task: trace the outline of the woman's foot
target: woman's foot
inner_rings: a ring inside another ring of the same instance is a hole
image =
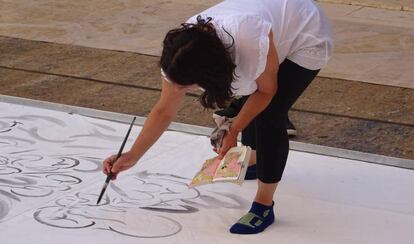
[[[274,205],[273,201],[271,206],[264,205],[257,202],[253,202],[252,206],[248,213],[241,218],[240,218],[238,222],[233,225],[230,229],[230,233],[241,234],[254,234],[259,233],[265,230],[269,226],[273,223],[275,218],[273,209]]]

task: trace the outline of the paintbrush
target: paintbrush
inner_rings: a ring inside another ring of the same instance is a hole
[[[124,147],[128,138],[133,125],[136,119],[136,117],[134,117],[132,121],[125,137],[122,144],[114,161],[115,162],[120,158]],[[111,170],[108,174],[102,189],[98,199],[97,201],[97,205],[98,205],[102,198],[110,181],[113,176],[113,174]]]

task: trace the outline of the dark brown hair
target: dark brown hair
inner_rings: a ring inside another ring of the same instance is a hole
[[[233,95],[231,88],[231,84],[234,78],[234,71],[236,66],[232,60],[230,55],[229,48],[233,45],[234,41],[232,36],[233,43],[228,47],[225,46],[218,36],[214,27],[210,22],[211,18],[202,19],[201,16],[197,16],[197,24],[184,23],[178,28],[170,30],[167,34],[163,42],[163,49],[160,61],[160,65],[167,77],[177,84],[184,85],[189,85],[196,84],[205,90],[200,99],[202,106],[206,108],[224,108]],[[225,29],[224,31],[231,36]]]

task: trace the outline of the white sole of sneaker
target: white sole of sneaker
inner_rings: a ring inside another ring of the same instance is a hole
[[[289,137],[296,137],[297,133],[297,131],[292,129],[287,129],[287,133]]]

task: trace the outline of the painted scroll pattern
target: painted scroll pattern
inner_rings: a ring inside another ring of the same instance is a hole
[[[18,214],[33,205],[26,203],[38,204],[71,190],[82,183],[82,179],[101,170],[101,158],[94,157],[90,157],[86,154],[64,154],[64,146],[76,145],[76,140],[59,136],[59,128],[64,128],[68,126],[64,121],[50,116],[32,115],[23,115],[19,116],[0,116],[0,221],[4,221]],[[56,133],[51,136],[43,136],[42,133],[52,127]],[[51,149],[46,152],[45,149]]]
[[[195,188],[188,188],[187,183],[191,180],[174,175],[158,174],[143,172],[129,175],[111,184],[108,193],[103,199],[99,206],[95,205],[98,193],[102,183],[101,162],[104,156],[115,149],[108,145],[122,140],[115,129],[105,124],[87,123],[88,130],[69,135],[62,132],[69,125],[64,121],[51,116],[30,115],[4,116],[0,116],[0,223],[16,216],[20,213],[36,206],[32,216],[36,222],[52,228],[66,229],[68,231],[78,229],[95,229],[109,231],[120,235],[137,238],[158,238],[174,235],[181,231],[182,227],[178,219],[171,218],[168,213],[190,214],[206,208],[226,207],[231,208],[242,208],[246,203],[244,199],[234,195],[214,192],[201,192]],[[144,225],[139,228],[130,228],[141,224],[134,221],[144,218],[156,222],[159,228],[149,228]],[[84,139],[92,139],[108,143],[87,144]],[[55,133],[49,132],[52,127]]]

